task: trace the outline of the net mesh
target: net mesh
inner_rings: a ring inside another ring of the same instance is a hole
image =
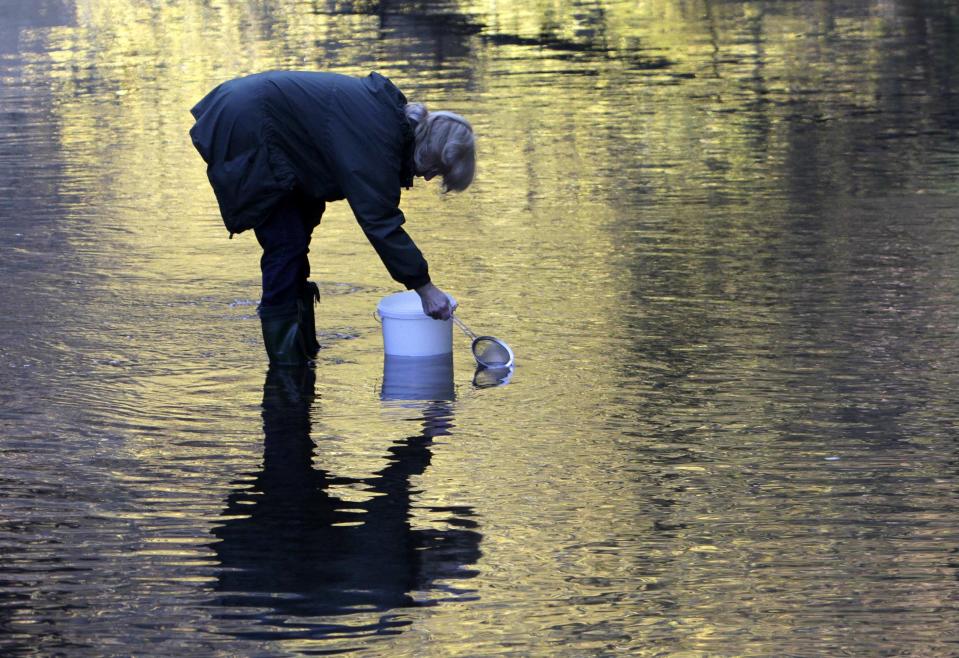
[[[509,365],[512,361],[512,355],[507,347],[499,341],[489,337],[480,337],[474,341],[472,349],[475,359],[482,365],[489,367],[503,367]]]

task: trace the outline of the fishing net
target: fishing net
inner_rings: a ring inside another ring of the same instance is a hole
[[[480,365],[490,368],[502,368],[512,366],[513,358],[513,354],[509,347],[504,343],[498,339],[487,336],[482,336],[477,338],[473,341],[472,348],[473,353],[476,360]]]
[[[510,368],[513,364],[514,356],[512,351],[506,343],[499,339],[491,336],[478,336],[457,317],[453,315],[451,317],[455,324],[463,330],[472,340],[472,352],[479,365],[488,368]]]

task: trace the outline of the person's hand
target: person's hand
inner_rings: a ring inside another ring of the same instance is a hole
[[[438,320],[448,320],[452,315],[456,306],[443,291],[431,283],[428,283],[416,289],[416,291],[420,296],[424,312],[428,316]]]

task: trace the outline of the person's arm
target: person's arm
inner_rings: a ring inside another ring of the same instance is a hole
[[[410,289],[417,289],[431,282],[428,265],[418,247],[404,229],[405,217],[397,205],[399,193],[393,199],[382,192],[380,187],[371,183],[363,172],[354,172],[342,182],[343,191],[360,226],[392,278]]]
[[[403,213],[396,207],[378,214],[371,211],[377,206],[369,202],[375,195],[368,188],[361,194],[356,191],[359,181],[355,181],[349,186],[354,188],[354,195],[347,198],[362,229],[394,280],[419,293],[425,314],[435,319],[448,320],[455,308],[446,294],[431,282],[426,261],[418,248],[402,226],[405,221]]]
[[[329,151],[339,185],[364,233],[393,279],[420,294],[425,314],[438,319],[448,319],[453,310],[448,297],[431,282],[428,265],[420,250],[403,228],[405,217],[400,207],[402,145],[394,132],[386,127],[378,105],[372,105],[364,101],[355,101],[350,92],[337,89],[333,96],[332,111],[328,133],[330,138]]]

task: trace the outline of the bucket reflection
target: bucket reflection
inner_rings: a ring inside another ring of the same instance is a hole
[[[217,540],[211,546],[219,562],[213,605],[223,608],[222,619],[254,623],[241,632],[247,638],[318,639],[399,633],[409,622],[393,610],[430,603],[413,597],[414,593],[435,590],[438,582],[472,577],[477,573],[467,567],[479,560],[481,535],[470,507],[412,508],[411,480],[423,474],[430,464],[435,437],[449,434],[453,425],[451,404],[446,401],[426,402],[420,433],[396,440],[389,447],[386,467],[362,478],[340,478],[314,465],[318,447],[310,435],[314,420],[320,421],[313,369],[272,368],[266,375],[263,399],[264,456],[261,470],[239,478],[227,499],[220,525],[212,531]],[[451,363],[448,369],[437,364],[429,372],[437,376],[428,390],[419,379],[415,391],[451,391]],[[367,501],[346,500],[338,495],[337,487],[344,485],[371,493]],[[428,528],[413,528],[414,517],[432,516]],[[441,586],[445,596],[457,592],[446,583]]]
[[[455,390],[453,378],[453,355],[449,354],[421,357],[412,357],[385,355],[383,381],[380,398],[386,401],[451,401],[455,399]]]

